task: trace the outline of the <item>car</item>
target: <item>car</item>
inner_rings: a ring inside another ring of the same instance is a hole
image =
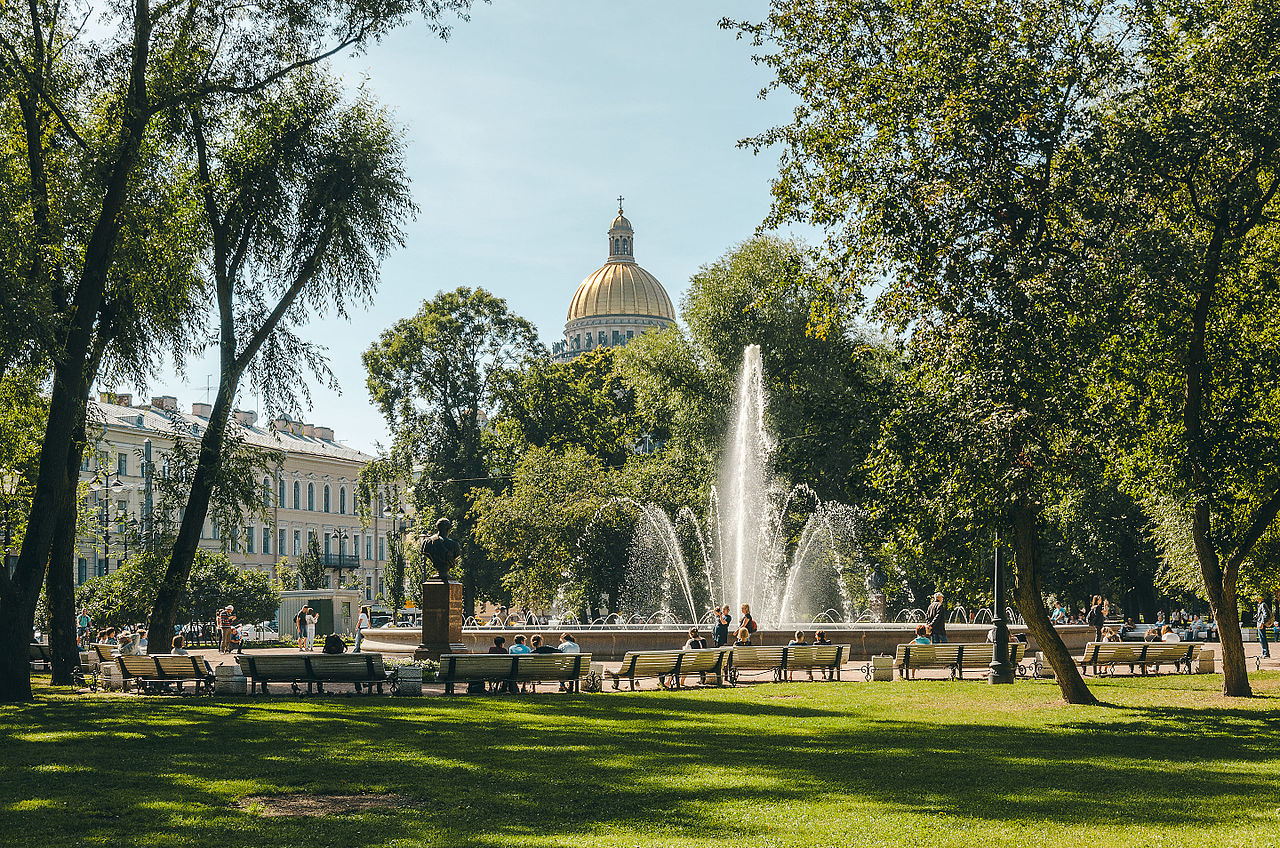
[[[270,626],[273,622],[266,621],[256,624],[248,624],[240,625],[238,628],[242,639],[246,641],[263,642],[277,641],[279,638],[278,632]]]
[[[371,622],[371,627],[378,628],[390,626],[392,622],[392,616],[388,615],[373,615]]]

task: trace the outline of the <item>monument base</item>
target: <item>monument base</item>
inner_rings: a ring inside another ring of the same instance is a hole
[[[887,605],[885,593],[878,591],[873,591],[869,594],[868,603],[872,623],[882,623],[886,621],[886,607]]]
[[[462,637],[463,607],[461,583],[434,580],[421,583],[421,607],[422,612],[421,642],[413,654],[415,659],[438,659],[441,654],[467,652]]]

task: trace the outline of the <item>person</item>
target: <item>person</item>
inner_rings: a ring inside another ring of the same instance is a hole
[[[1261,648],[1261,656],[1264,658],[1269,658],[1269,646],[1266,633],[1266,626],[1270,622],[1272,614],[1265,598],[1260,593],[1256,598],[1258,605],[1255,615],[1255,622],[1259,635],[1259,641]]]
[[[306,621],[307,628],[306,632],[307,636],[307,650],[313,652],[316,633],[316,628],[318,621],[318,611],[313,608],[308,607]]]
[[[514,636],[514,642],[508,652],[511,654],[526,654],[531,652],[531,648],[526,643],[526,637],[522,634]]]
[[[815,632],[815,637],[813,641],[813,645],[817,646],[834,644],[828,640],[825,630],[820,629]],[[824,666],[821,670],[823,679],[830,679],[833,673],[832,669],[828,668]]]
[[[1061,602],[1059,602],[1056,606],[1050,618],[1052,624],[1058,625],[1066,623],[1066,612]]]
[[[361,645],[363,638],[363,630],[371,626],[371,610],[369,606],[361,606],[357,624],[355,643],[353,653],[357,653],[361,652]]]
[[[1152,642],[1159,641],[1161,637],[1161,633],[1163,625],[1155,624],[1156,625],[1149,626],[1143,635],[1143,642]]]
[[[488,650],[488,654],[505,654],[509,653],[505,645],[505,637],[501,636],[495,636],[493,639],[493,644]]]
[[[927,645],[932,643],[928,634],[927,625],[925,624],[918,624],[915,631],[916,635],[914,641],[915,644]]]
[[[1182,641],[1179,635],[1170,625],[1166,624],[1161,628],[1160,641],[1170,643],[1176,643]]]
[[[322,649],[322,653],[327,654],[340,654],[346,652],[346,645],[344,640],[337,634],[331,633],[326,635]]]
[[[557,648],[560,653],[581,653],[580,647],[576,642],[575,637],[569,633],[564,633],[561,637],[561,641]]]
[[[793,636],[792,640],[788,643],[788,647],[807,646],[808,644],[803,631],[796,631]],[[789,669],[787,675],[788,683],[792,680],[793,671]],[[813,678],[811,667],[808,671],[808,679],[812,680]]]
[[[750,605],[744,602],[741,606],[741,612],[740,627],[746,629],[750,633],[754,634],[758,628],[758,626],[751,612]]]
[[[1086,623],[1095,628],[1095,641],[1102,642],[1102,629],[1105,623],[1105,615],[1102,596],[1095,594],[1092,598],[1092,604],[1086,618]]]
[[[946,627],[947,609],[942,592],[936,592],[933,600],[925,615],[925,623],[928,628],[928,634],[933,644],[943,644],[947,642]]]
[[[688,638],[683,646],[683,650],[694,650],[706,648],[706,640],[701,637],[697,627],[690,627],[687,632]]]
[[[77,618],[77,640],[81,647],[87,647],[87,638],[92,622],[92,620],[88,613],[87,609],[82,608]]]
[[[179,635],[173,637],[171,644],[171,654],[180,656],[184,656],[188,655],[188,651],[185,648],[185,640],[183,636]]]
[[[298,651],[305,651],[306,647],[307,617],[308,607],[304,604],[294,618],[294,622],[297,631]]]
[[[499,606],[493,614],[487,626],[496,627],[504,627],[508,617],[508,608],[505,606]]]
[[[1120,642],[1121,640],[1119,633],[1114,628],[1108,627],[1104,627],[1101,632],[1101,637],[1100,641],[1105,642]]]
[[[737,630],[735,637],[735,644],[741,646],[752,646],[750,631],[744,626]]]
[[[1133,632],[1136,628],[1135,623],[1131,617],[1125,620],[1124,624],[1122,624],[1119,630],[1119,636],[1122,641],[1126,634]]]
[[[116,629],[112,627],[108,627],[102,634],[101,639],[101,644],[116,645],[118,642]]]
[[[231,636],[236,619],[233,606],[229,605],[218,611],[216,618],[216,622],[221,631],[221,637],[219,651],[221,653],[229,653],[231,650]]]
[[[532,653],[539,654],[545,654],[558,653],[558,649],[549,645],[544,645],[541,636],[535,635],[531,638],[532,649]]]
[[[423,541],[420,548],[423,563],[430,562],[435,568],[442,583],[450,583],[450,569],[461,559],[461,547],[458,542],[447,537],[453,525],[448,518],[439,518],[435,524],[436,532]]]
[[[712,638],[714,647],[722,647],[729,641],[729,629],[732,619],[729,606],[726,604],[714,610],[715,616]]]
[[[138,647],[137,639],[137,635],[126,631],[119,636],[115,653],[121,656],[139,655],[141,653]]]
[[[140,653],[143,654],[147,653],[148,645],[148,631],[142,627],[137,627],[134,632],[137,636],[137,645]]]

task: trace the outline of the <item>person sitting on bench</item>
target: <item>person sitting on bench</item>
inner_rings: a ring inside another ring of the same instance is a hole
[[[916,626],[914,644],[927,645],[932,644],[927,631],[927,626],[924,624],[920,624]]]

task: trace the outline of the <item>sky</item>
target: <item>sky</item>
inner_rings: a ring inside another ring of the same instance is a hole
[[[361,55],[344,56],[331,67],[354,90],[362,85],[391,110],[405,132],[407,167],[419,213],[406,227],[406,244],[382,263],[380,289],[372,305],[346,319],[317,318],[301,330],[305,337],[325,344],[340,393],[312,384],[312,406],[302,419],[334,429],[340,442],[368,452],[389,441],[386,424],[368,398],[360,355],[386,329],[442,290],[478,285],[505,299],[511,310],[535,323],[547,347],[561,338],[568,303],[576,287],[606,259],[606,232],[615,214],[619,194],[636,232],[635,259],[662,282],[677,305],[695,272],[752,235],[769,210],[769,184],[777,169],[777,151],[756,155],[737,146],[738,140],[789,120],[792,103],[785,94],[757,97],[770,75],[751,61],[751,46],[717,24],[726,15],[758,21],[768,9],[764,0],[650,0],[641,4],[554,0],[498,0],[474,7],[470,21],[457,23],[448,41],[437,40],[419,23],[397,31]],[[175,395],[184,410],[216,391],[216,355],[189,363],[185,376],[169,371],[147,385],[149,395]],[[253,396],[241,396],[238,406],[265,414]]]

